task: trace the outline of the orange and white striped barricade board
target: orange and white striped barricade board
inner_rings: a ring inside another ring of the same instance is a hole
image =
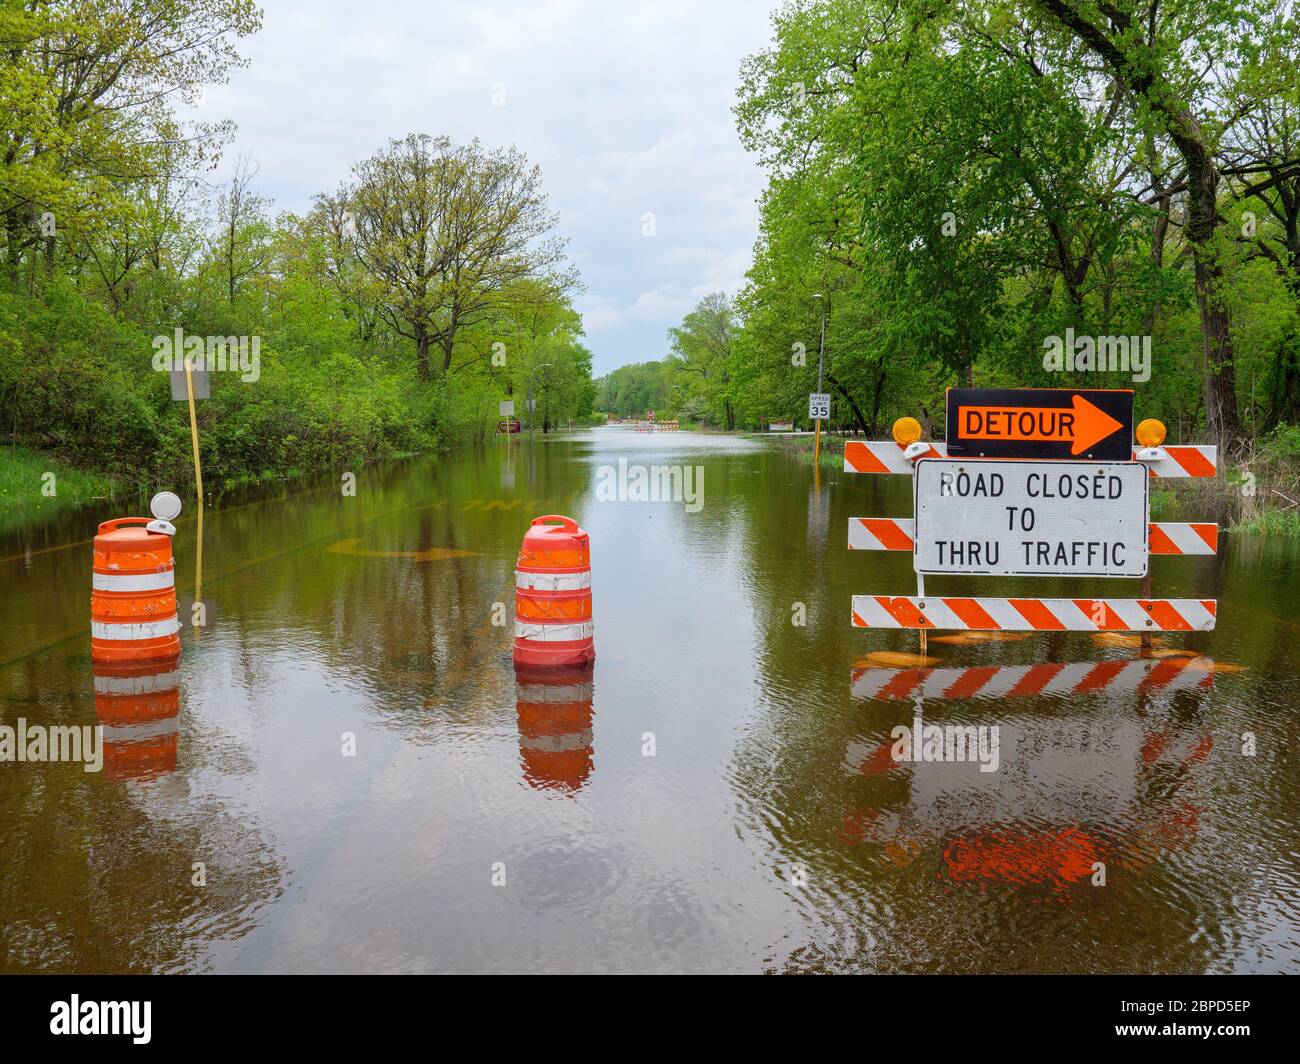
[[[1219,528],[1217,523],[1150,522],[1148,526],[1149,552],[1154,555],[1213,555],[1217,553]],[[914,551],[914,522],[912,518],[854,518],[849,518],[848,549],[854,550]]]
[[[911,475],[914,471],[913,461],[903,456],[907,446],[893,441],[850,441],[845,442],[844,457],[844,471],[850,473]],[[1161,457],[1142,463],[1149,469],[1151,477],[1164,478],[1213,477],[1217,474],[1217,447],[1210,445],[1176,445],[1159,448],[1162,453]],[[925,445],[927,449],[921,457],[938,458],[948,457],[946,444],[942,442],[930,442]],[[1135,460],[1142,449],[1134,447],[1132,452]],[[985,461],[1008,461],[1005,459],[979,459]]]
[[[1160,632],[1186,632],[1214,630],[1217,605],[1216,600],[1188,599],[984,598],[937,596],[885,596],[857,595],[852,597],[852,626],[862,628],[923,629],[1003,631]]]
[[[1118,694],[1212,688],[1214,681],[1213,662],[1206,658],[1169,657],[1154,659],[1126,659],[1068,663],[1038,663],[1030,665],[974,665],[965,667],[861,668],[852,671],[851,696],[858,700],[911,701],[918,696],[934,699],[1045,697],[1093,694]]]

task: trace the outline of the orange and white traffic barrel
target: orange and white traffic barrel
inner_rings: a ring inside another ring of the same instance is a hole
[[[556,514],[535,518],[523,539],[516,570],[514,663],[539,666],[572,666],[594,661],[594,653],[589,536],[573,519]]]
[[[165,521],[131,517],[102,522],[94,539],[91,608],[91,659],[97,663],[140,663],[161,661],[177,657],[181,650],[174,581],[174,566],[171,534],[160,529],[172,527]]]
[[[174,771],[177,761],[179,732],[178,725],[180,702],[178,664],[174,661],[148,666],[106,665],[97,664],[93,667],[96,715],[102,727],[104,767],[106,777],[116,780],[153,778]]]
[[[559,668],[544,668],[522,665],[516,666],[516,690],[520,755],[524,776],[529,785],[538,789],[574,793],[586,782],[593,768],[593,662],[584,665]]]

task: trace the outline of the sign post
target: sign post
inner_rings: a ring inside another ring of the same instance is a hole
[[[204,527],[204,497],[201,472],[200,451],[196,414],[196,390],[200,390],[202,399],[210,395],[207,368],[197,372],[191,359],[186,357],[184,361],[184,393],[178,397],[175,374],[172,379],[172,399],[183,399],[187,401],[192,444],[192,453],[195,475],[197,505],[196,520],[195,576],[194,603],[202,603],[202,558]],[[196,630],[196,637],[202,632],[199,626]]]
[[[505,432],[508,449],[510,447],[512,431],[512,425],[515,409],[513,398],[499,401],[499,418],[504,419],[505,423]]]
[[[808,418],[815,420],[815,440],[814,463],[816,465],[819,453],[820,433],[820,423],[823,418],[830,419],[830,394],[818,391],[809,395]]]
[[[816,482],[819,469],[820,429],[820,421],[822,417],[829,418],[829,396],[822,393],[823,383],[827,302],[823,293],[815,293],[814,297],[819,301],[821,312],[817,390],[810,396],[809,417],[815,419],[814,468]],[[824,409],[825,413],[820,412]]]

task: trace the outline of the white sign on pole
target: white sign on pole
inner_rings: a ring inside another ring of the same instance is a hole
[[[955,459],[921,459],[915,466],[915,571],[922,573],[1137,577],[1146,575],[1148,565],[1148,469],[1136,462],[967,461]]]
[[[813,420],[830,418],[830,405],[831,397],[829,393],[810,393],[808,418]]]
[[[513,400],[502,400],[499,404],[499,416],[504,417],[514,416],[515,411]]]
[[[210,398],[210,381],[209,372],[206,367],[195,366],[191,370],[190,379],[196,401]],[[188,402],[189,392],[184,368],[169,370],[171,397],[173,401]]]

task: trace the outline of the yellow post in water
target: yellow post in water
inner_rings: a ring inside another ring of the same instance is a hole
[[[201,587],[202,565],[204,502],[201,472],[200,453],[192,372],[192,360],[186,357],[185,364],[186,385],[192,442],[192,451],[196,482],[197,508],[197,534],[195,560],[195,579],[194,604],[202,603],[202,591]],[[200,633],[203,626],[195,626],[196,638]]]
[[[911,444],[920,440],[923,433],[923,428],[917,419],[910,417],[901,417],[894,422],[891,430],[891,434],[895,442],[901,447],[905,448]],[[920,654],[923,660],[927,655],[928,644],[926,629],[920,627],[919,632]],[[921,594],[920,583],[922,577],[918,573],[918,593]]]
[[[1157,419],[1145,419],[1136,427],[1135,434],[1138,443],[1145,448],[1158,447],[1164,442],[1167,433],[1166,426]],[[1152,585],[1150,567],[1142,579],[1142,597],[1148,600],[1152,598]],[[1153,644],[1150,631],[1142,631],[1140,641],[1141,649],[1150,650]]]
[[[821,321],[817,386],[817,391],[820,395],[824,386],[824,361],[827,304],[823,293],[815,293],[813,297],[819,301],[821,308]],[[820,432],[820,417],[817,417],[815,426],[814,466],[819,468]]]

